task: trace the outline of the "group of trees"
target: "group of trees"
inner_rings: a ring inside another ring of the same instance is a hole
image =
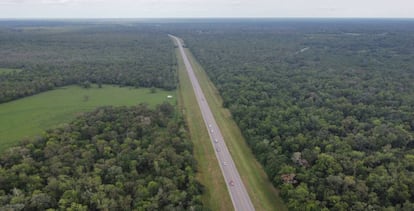
[[[56,87],[73,84],[81,84],[86,82],[102,84],[116,84],[122,86],[149,87],[156,87],[170,90],[175,88],[177,82],[175,71],[175,58],[172,43],[166,34],[147,24],[115,24],[72,23],[68,22],[52,24],[32,22],[25,24],[21,22],[0,22],[0,68],[14,68],[23,70],[7,74],[0,74],[0,103],[52,89]]]
[[[310,21],[286,20],[278,21],[217,23],[213,24],[200,23],[192,25],[190,29],[182,29],[177,31],[200,62],[221,93],[225,107],[229,108],[257,158],[263,165],[269,177],[279,189],[289,208],[295,210],[414,210],[414,42],[414,23],[409,21],[350,20],[346,21]]]
[[[41,136],[34,139],[25,140],[0,155],[0,210],[45,210],[49,209],[70,210],[202,210],[201,196],[203,187],[195,179],[196,165],[188,132],[181,117],[170,104],[163,104],[154,109],[150,109],[143,105],[132,107],[103,107],[82,115],[72,122],[46,132]],[[0,74],[0,103],[9,101],[62,86],[74,84],[87,88],[96,83],[99,87],[103,84],[116,84],[122,86],[147,87],[173,90],[177,85],[174,46],[166,34],[152,24],[123,22],[117,23],[110,23],[39,21],[1,21],[0,26],[0,68],[18,69]]]
[[[202,188],[195,178],[196,165],[192,152],[192,144],[182,119],[175,113],[175,109],[169,104],[162,104],[154,110],[149,109],[145,106],[125,107],[116,108],[110,107],[104,107],[83,115],[72,122],[61,127],[49,130],[45,134],[33,141],[24,141],[19,146],[9,149],[0,156],[0,210],[45,210],[49,208],[63,210],[196,210],[201,208],[200,196],[202,192]]]
[[[0,67],[23,70],[0,74],[0,103],[70,84],[110,83],[125,86],[139,86],[172,89],[176,86],[174,46],[164,31],[173,32],[183,38],[218,88],[223,98],[225,107],[229,108],[257,158],[263,166],[291,210],[414,210],[414,204],[414,36],[414,22],[399,20],[387,21],[365,20],[306,21],[290,20],[224,20],[212,23],[139,24],[129,23],[116,24],[25,22],[4,21],[0,23]],[[0,209],[13,209],[44,210],[48,208],[76,210],[112,209],[117,210],[180,210],[201,208],[200,196],[201,188],[194,177],[195,167],[191,143],[181,118],[176,116],[172,105],[163,104],[153,111],[144,106],[115,108],[107,107],[86,114],[69,124],[49,131],[34,141],[26,141],[0,155]]]

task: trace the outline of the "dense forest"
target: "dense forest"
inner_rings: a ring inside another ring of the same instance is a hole
[[[195,178],[196,165],[192,152],[192,144],[182,119],[175,112],[175,108],[169,104],[162,104],[153,111],[144,106],[114,108],[110,107],[103,107],[79,117],[74,121],[62,127],[47,131],[44,135],[33,141],[24,141],[18,146],[10,149],[0,156],[0,210],[45,210],[49,208],[64,210],[197,210],[201,209],[200,197],[202,188]]]
[[[182,37],[215,84],[223,98],[223,106],[229,108],[250,146],[291,210],[414,210],[414,22],[408,20],[201,20],[194,22],[183,20],[178,23],[115,23],[11,21],[0,21],[0,69],[7,68],[0,75],[0,103],[70,84],[77,84],[88,87],[91,83],[141,87],[158,87],[173,90],[176,85],[174,49],[166,33],[172,33]],[[196,166],[192,153],[192,146],[182,120],[171,105],[163,104],[153,111],[144,106],[114,108],[104,107],[83,115],[65,126],[51,130],[35,140],[28,140],[0,155],[0,210],[44,210],[48,208],[67,210],[184,210],[201,208],[200,195],[203,189],[194,178]]]
[[[414,22],[409,20],[250,20],[228,20],[223,22],[186,24],[177,24],[176,33],[182,37],[215,84],[223,98],[225,107],[229,108],[257,158],[261,162],[272,181],[281,191],[281,195],[291,210],[414,210]]]
[[[164,32],[159,31],[154,25],[142,23],[113,23],[69,22],[5,21],[0,21],[0,68],[18,69],[5,74],[0,74],[0,102],[4,102],[66,85],[77,84],[87,87],[91,83],[141,87],[156,87],[170,90],[175,88],[177,82],[175,74],[175,58],[172,43]]]

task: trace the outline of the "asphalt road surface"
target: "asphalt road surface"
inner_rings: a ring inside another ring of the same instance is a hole
[[[206,126],[209,132],[210,140],[215,150],[215,153],[218,161],[228,189],[235,210],[240,211],[246,211],[255,210],[250,198],[235,165],[227,147],[225,143],[221,132],[215,120],[210,108],[204,95],[190,63],[184,50],[180,39],[174,36],[170,35],[177,43],[181,54],[184,61],[185,66],[190,79]]]

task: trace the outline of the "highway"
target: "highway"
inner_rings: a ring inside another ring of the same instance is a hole
[[[207,129],[209,133],[211,143],[215,151],[216,156],[230,195],[235,210],[240,211],[248,211],[255,210],[247,191],[242,181],[239,173],[235,165],[218,126],[216,122],[206,99],[193,70],[193,68],[184,50],[181,40],[173,35],[168,35],[175,40],[178,45],[181,54],[196,97]]]

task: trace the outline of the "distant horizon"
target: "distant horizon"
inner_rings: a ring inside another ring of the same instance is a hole
[[[408,0],[350,0],[346,1],[340,0],[315,0],[311,1],[305,0],[257,0],[253,1],[249,0],[135,0],[119,0],[115,1],[111,0],[0,0],[0,19],[86,19],[143,18],[147,19],[160,18],[233,18],[241,17],[250,18],[403,18],[414,18],[414,1]]]
[[[198,20],[196,19],[203,20],[209,20],[207,19],[217,20],[221,19],[228,20],[244,20],[242,19],[251,20],[257,19],[270,20],[282,20],[286,19],[295,20],[321,20],[346,19],[353,20],[351,19],[358,20],[356,19],[365,20],[414,20],[414,17],[87,17],[28,17],[22,17],[24,18],[16,17],[0,17],[0,20],[175,20],[173,19],[180,20],[193,20],[191,19]]]

